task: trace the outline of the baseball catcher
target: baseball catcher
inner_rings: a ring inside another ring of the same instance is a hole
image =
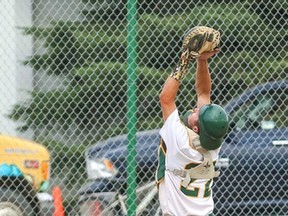
[[[208,59],[214,55],[219,51],[220,35],[219,31],[203,26],[198,26],[188,31],[185,35],[183,41],[181,59],[174,70],[167,79],[160,94],[160,102],[164,123],[160,131],[161,139],[158,154],[158,167],[156,176],[159,192],[159,199],[163,215],[185,216],[198,215],[209,216],[213,215],[213,211],[214,205],[211,193],[213,178],[219,175],[215,170],[214,164],[218,157],[223,138],[227,132],[228,126],[228,118],[224,109],[220,106],[215,104],[211,104],[210,98],[211,86],[211,79],[208,67]],[[195,61],[197,62],[195,87],[196,85],[197,102],[196,107],[186,112],[184,116],[180,118],[175,101],[181,80],[188,71],[190,63]]]

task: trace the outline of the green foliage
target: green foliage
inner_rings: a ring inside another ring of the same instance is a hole
[[[167,16],[163,17],[159,15],[147,14],[141,15],[138,20],[139,25],[138,38],[138,64],[163,69],[174,66],[180,55],[181,41],[182,35],[190,28],[197,25],[205,25],[213,27],[220,30],[222,34],[222,51],[227,52],[231,52],[240,51],[248,49],[264,53],[271,54],[278,59],[286,53],[280,51],[285,44],[285,32],[277,30],[268,26],[256,15],[244,9],[240,3],[236,4],[213,4],[205,5],[201,5],[194,7],[187,12]],[[37,70],[40,68],[48,68],[50,73],[60,74],[63,73],[70,73],[72,69],[84,67],[92,62],[110,61],[125,62],[126,58],[126,26],[125,22],[105,22],[101,21],[93,23],[85,22],[78,22],[74,23],[58,21],[52,23],[50,28],[42,29],[33,28],[27,31],[27,33],[32,33],[36,38],[40,36],[45,39],[45,44],[47,48],[47,52],[41,56],[36,55],[26,61]]]
[[[39,28],[33,28],[24,30],[26,34],[33,34],[34,38],[39,39],[44,39],[47,50],[45,54],[41,55],[34,55],[24,63],[31,65],[36,70],[48,68],[48,73],[57,75],[64,74],[68,74],[75,68],[80,68],[86,66],[87,62],[114,61],[125,62],[125,35],[120,31],[124,29],[119,25],[110,25],[106,24],[100,25],[92,25],[88,23],[83,23],[75,22],[77,23],[58,21],[60,22],[52,22],[50,27],[45,29]]]
[[[218,103],[225,103],[241,93],[240,89],[243,91],[248,88],[257,85],[261,83],[278,80],[282,80],[286,79],[288,71],[288,64],[287,59],[275,60],[274,56],[263,55],[261,52],[257,53],[253,51],[244,51],[240,52],[222,56],[214,60],[217,60],[211,65],[214,84],[217,84],[213,87],[214,91],[213,98]]]
[[[192,0],[159,0],[155,1],[151,0],[138,0],[136,5],[137,9],[137,13],[140,15],[145,14],[157,14],[164,17],[164,16],[175,15],[187,11],[191,11],[191,9],[198,5],[209,5],[215,3],[219,4],[220,3],[232,4],[239,3],[239,1],[240,0]],[[127,10],[127,0],[108,0],[81,0],[86,6],[82,13],[83,17],[91,22],[109,22],[109,23],[122,21],[126,18]],[[240,2],[246,2],[242,0]]]
[[[276,0],[272,1],[266,0],[248,0],[247,5],[250,11],[254,12],[268,25],[279,30],[285,30],[285,28],[287,33],[287,19],[288,17],[287,12],[288,4],[287,0]]]
[[[46,128],[46,129],[58,127],[62,129],[67,130],[72,124],[76,124],[83,130],[91,130],[96,127],[102,127],[106,129],[120,127],[125,128],[126,110],[126,95],[127,85],[126,80],[127,76],[126,72],[127,64],[104,62],[100,63],[92,63],[88,66],[78,69],[73,70],[71,74],[73,78],[68,85],[65,90],[55,90],[47,92],[37,91],[33,91],[33,98],[30,104],[15,107],[11,117],[17,120],[25,118],[26,125],[22,128],[25,129],[29,126],[33,129]],[[159,90],[163,81],[162,75],[159,71],[145,67],[138,67],[137,72],[138,76],[137,80],[138,98],[138,118],[141,120],[160,113],[160,108],[158,102],[158,98]]]
[[[239,93],[232,90],[232,86],[246,87],[264,82],[273,79],[285,79],[287,72],[287,59],[281,59],[287,54],[285,49],[287,29],[283,28],[279,29],[266,23],[253,11],[253,7],[249,4],[243,9],[243,2],[219,1],[206,1],[199,4],[193,3],[193,7],[169,13],[155,13],[156,8],[148,2],[139,15],[138,22],[138,35],[137,62],[139,66],[137,73],[138,77],[137,82],[137,117],[139,121],[139,129],[151,128],[159,125],[159,117],[161,113],[158,100],[158,95],[167,76],[178,61],[181,50],[182,36],[189,28],[198,25],[210,26],[220,30],[222,35],[221,52],[210,64],[213,78],[213,101],[224,103]],[[77,125],[81,130],[88,131],[96,127],[103,136],[109,130],[113,136],[117,133],[122,133],[125,127],[127,78],[126,71],[126,22],[120,17],[114,19],[96,19],[102,13],[98,13],[82,22],[52,22],[49,28],[32,28],[26,29],[26,34],[32,34],[34,38],[44,40],[46,51],[44,55],[34,55],[25,62],[30,65],[37,71],[45,68],[49,73],[58,75],[63,74],[71,80],[63,90],[33,91],[31,103],[15,106],[11,118],[18,120],[24,120],[26,124],[21,129],[60,128],[65,131],[72,125]],[[183,80],[180,92],[178,96],[179,110],[185,110],[195,105],[194,80],[193,75],[196,68],[191,68],[192,74]],[[99,4],[106,1],[87,0],[86,4]],[[282,8],[284,2],[280,1],[277,7]],[[110,1],[115,7],[122,7]]]
[[[85,145],[80,144],[76,145],[67,145],[58,142],[47,140],[43,144],[49,149],[51,156],[51,177],[60,176],[64,178],[63,181],[68,188],[74,188],[77,184],[81,185],[86,179],[85,162]],[[61,173],[65,173],[65,178],[61,174]]]
[[[288,63],[285,59],[277,61],[271,56],[265,56],[261,54],[255,55],[255,53],[251,51],[243,52],[245,51],[229,56],[229,61],[225,61],[225,56],[224,59],[218,62],[216,71],[226,70],[231,76],[230,80],[231,79],[237,81],[235,82],[244,81],[249,86],[255,85],[266,82],[279,79],[285,79],[288,69]]]

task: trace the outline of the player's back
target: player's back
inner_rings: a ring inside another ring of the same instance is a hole
[[[192,215],[209,215],[213,210],[214,206],[211,188],[213,183],[213,179],[191,179],[190,184],[186,187],[181,185],[184,178],[179,175],[175,175],[174,170],[188,170],[197,166],[202,163],[204,158],[201,153],[191,147],[191,139],[196,138],[197,134],[189,130],[180,120],[177,109],[175,112],[171,114],[164,124],[160,132],[163,141],[161,144],[162,157],[165,159],[165,163],[164,163],[162,158],[162,166],[165,164],[165,170],[164,178],[159,185],[159,198],[163,214],[179,216]],[[213,162],[218,159],[219,148],[210,152]]]

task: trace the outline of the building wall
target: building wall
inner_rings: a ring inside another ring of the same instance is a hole
[[[29,99],[31,91],[35,88],[46,90],[53,88],[59,87],[62,82],[61,78],[53,76],[49,76],[44,72],[33,73],[32,68],[23,64],[23,61],[35,53],[39,54],[45,52],[43,45],[43,41],[33,41],[32,35],[24,35],[22,27],[29,27],[34,26],[43,27],[47,27],[52,20],[76,20],[81,19],[79,11],[81,10],[81,1],[77,0],[64,1],[54,0],[0,0],[0,88],[0,133],[2,133],[24,137],[33,138],[33,131],[28,131],[24,133],[17,131],[17,127],[21,126],[21,122],[16,123],[7,117],[11,111],[14,105]],[[75,10],[76,6],[80,10]]]
[[[32,36],[23,35],[23,31],[20,27],[29,27],[32,23],[32,5],[31,0],[1,0],[0,3],[0,78],[0,133],[28,137],[32,136],[31,131],[24,134],[16,131],[16,129],[20,124],[14,122],[7,117],[14,105],[29,98],[29,93],[32,89],[33,85],[33,73],[31,68],[23,65],[23,61],[29,56],[32,55]]]

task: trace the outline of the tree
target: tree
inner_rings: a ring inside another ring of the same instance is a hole
[[[45,42],[46,53],[42,55],[35,55],[26,61],[37,72],[45,69],[48,73],[56,75],[64,75],[68,78],[67,84],[60,90],[51,89],[47,92],[35,89],[32,100],[27,104],[19,104],[11,115],[15,119],[24,119],[27,124],[23,129],[30,127],[34,129],[44,128],[48,129],[53,128],[57,130],[69,131],[89,131],[101,135],[105,134],[112,135],[125,132],[126,94],[126,21],[121,16],[105,20],[105,14],[98,13],[94,14],[103,18],[73,22],[54,21],[48,29],[34,28],[26,29],[26,34],[33,34],[34,38],[42,38]],[[138,17],[138,38],[137,61],[139,66],[137,71],[138,77],[137,84],[139,129],[146,129],[160,126],[160,111],[158,101],[159,90],[165,79],[177,62],[181,51],[181,39],[186,30],[196,25],[204,25],[213,27],[220,30],[222,35],[221,51],[211,64],[212,74],[215,78],[216,82],[214,98],[222,102],[235,96],[238,92],[231,90],[234,85],[242,85],[246,87],[254,82],[258,83],[266,81],[272,78],[285,78],[284,72],[288,70],[286,61],[281,58],[286,55],[282,45],[285,41],[282,29],[273,28],[266,24],[255,14],[242,7],[242,3],[222,3],[213,3],[207,1],[182,12],[172,13],[164,16],[160,13],[154,14],[149,5]],[[193,74],[189,74],[191,80],[185,79],[179,98],[181,111],[190,107],[195,98],[190,96],[193,89]],[[91,0],[86,2],[95,4],[100,2]],[[114,7],[121,6],[121,2]]]

